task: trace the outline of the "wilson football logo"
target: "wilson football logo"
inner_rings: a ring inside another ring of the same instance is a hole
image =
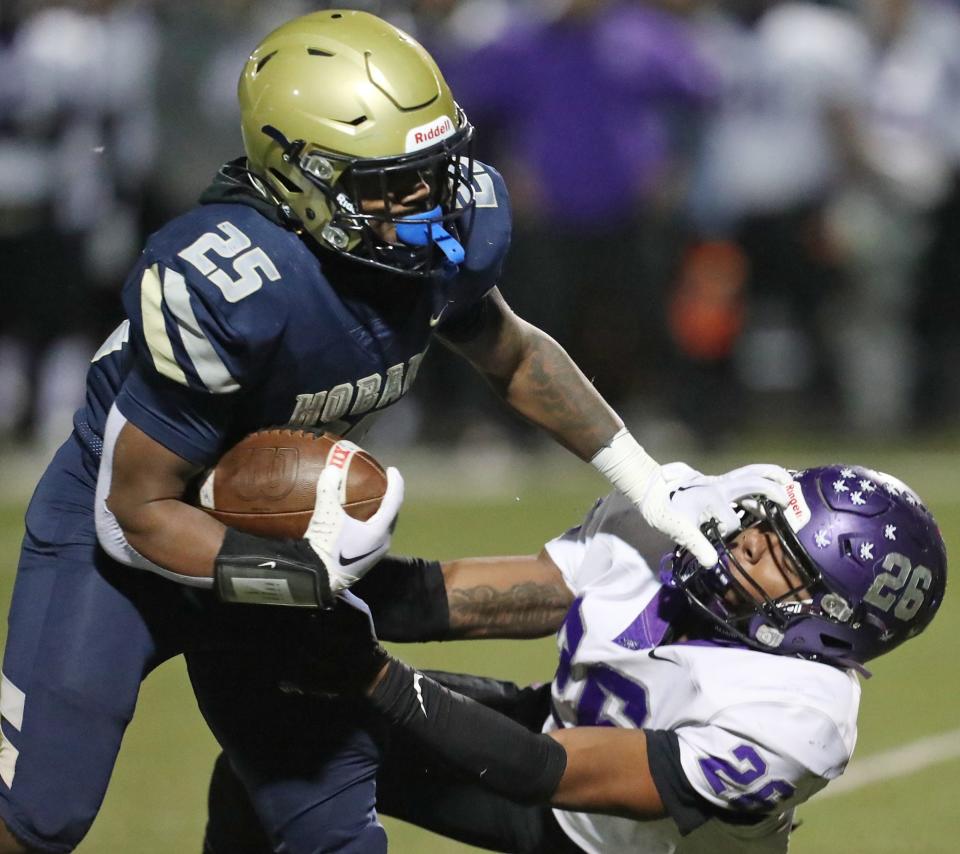
[[[244,501],[255,502],[262,501],[270,503],[281,500],[289,494],[296,484],[299,461],[299,453],[296,448],[280,447],[272,448],[251,448],[239,469],[240,474],[236,482],[236,492]]]

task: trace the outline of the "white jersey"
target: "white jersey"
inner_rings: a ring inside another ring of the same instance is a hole
[[[711,819],[684,837],[672,818],[646,822],[601,815],[555,811],[558,822],[570,838],[587,852],[641,852],[645,854],[755,854],[786,851],[793,809],[843,772],[854,748],[860,689],[856,674],[823,664],[707,642],[673,643],[651,650],[661,640],[666,624],[660,613],[671,595],[634,546],[645,525],[634,507],[618,493],[599,501],[582,524],[545,546],[576,598],[558,637],[560,663],[552,688],[554,715],[545,724],[544,731],[572,725],[609,725],[671,731],[678,736],[682,771],[691,787],[710,804],[737,815],[768,815],[760,823],[742,824]]]

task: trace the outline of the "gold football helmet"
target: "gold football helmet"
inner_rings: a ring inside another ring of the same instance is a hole
[[[292,218],[323,247],[373,266],[413,275],[428,274],[438,260],[457,264],[464,255],[456,225],[473,206],[471,143],[474,131],[429,54],[407,34],[373,15],[358,11],[326,10],[291,20],[267,36],[248,58],[238,85],[243,137],[249,170]]]

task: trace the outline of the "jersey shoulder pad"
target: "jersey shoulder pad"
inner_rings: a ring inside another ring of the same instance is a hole
[[[646,534],[646,527],[639,513],[632,503],[618,492],[613,492],[596,502],[582,522],[545,544],[545,548],[572,591],[579,596],[591,589],[630,591],[632,595],[642,589],[647,590],[655,576],[639,547]]]
[[[495,285],[510,245],[512,229],[512,217],[509,195],[503,178],[494,168],[475,160],[472,178],[475,205],[469,226],[470,231],[467,243],[467,254],[462,270],[469,274],[486,276],[491,280],[490,288]]]
[[[271,223],[253,210],[240,205],[213,205],[200,207],[172,221],[149,239],[139,263],[125,284],[123,297],[133,337],[149,368],[179,384],[216,394],[231,393],[250,383],[262,370],[284,330],[290,311],[288,294],[295,288],[282,287],[283,280],[302,276],[300,253],[310,254],[296,236]]]
[[[462,337],[462,328],[472,329],[477,319],[482,298],[498,284],[510,242],[512,221],[507,191],[502,178],[493,168],[474,160],[472,183],[475,207],[465,215],[461,224],[461,234],[465,236],[466,257],[454,276],[444,284],[443,289],[446,299],[446,306],[442,312],[444,321],[439,333]]]

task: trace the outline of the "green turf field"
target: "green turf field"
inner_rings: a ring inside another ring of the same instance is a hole
[[[83,854],[191,854],[198,851],[203,827],[205,786],[215,747],[198,714],[179,660],[165,665],[146,682],[100,817],[79,850]],[[470,502],[454,495],[471,491],[453,483],[446,493],[408,473],[407,500],[395,543],[398,551],[444,557],[465,554],[525,552],[537,549],[544,539],[576,521],[602,485],[599,480],[580,471],[574,462],[561,458],[547,468],[510,485],[509,492]],[[960,794],[960,760],[953,759],[913,773],[805,806],[800,813],[803,823],[790,847],[793,854],[931,854],[956,851],[960,819],[956,804]],[[960,603],[951,595],[927,634],[875,666],[876,678],[865,683],[857,759],[927,736],[960,729],[960,673],[955,658],[960,627]],[[714,471],[762,458],[796,466],[837,459],[864,460],[898,474],[923,495],[939,517],[951,555],[960,553],[960,496],[954,484],[960,461],[958,445],[928,446],[921,455],[855,448],[848,452],[784,451],[771,443],[758,455],[755,442],[751,452],[731,453],[721,459],[691,459],[703,469]],[[472,671],[520,680],[543,679],[553,671],[554,655],[552,642],[483,642],[406,647],[403,656],[419,665]],[[0,602],[5,610],[9,600],[20,532],[21,506],[0,506]],[[471,850],[387,820],[392,850],[401,854],[449,854]]]

